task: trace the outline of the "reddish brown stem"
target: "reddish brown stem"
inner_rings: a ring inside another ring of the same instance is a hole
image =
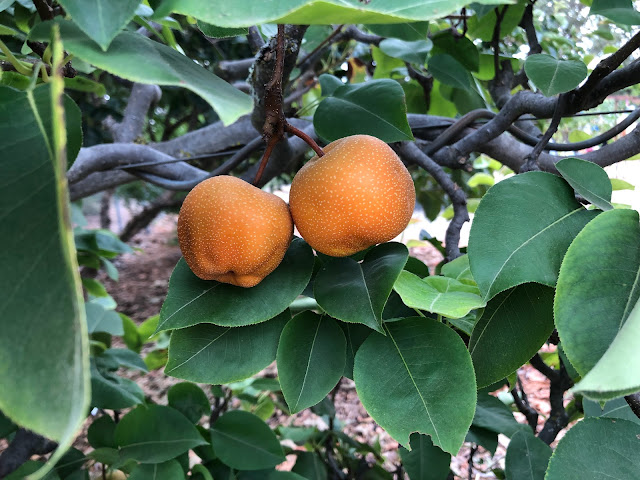
[[[272,78],[265,87],[265,122],[263,128],[263,138],[267,145],[254,180],[254,185],[258,184],[267,165],[271,154],[276,144],[284,138],[285,131],[299,137],[309,144],[320,157],[325,154],[314,140],[306,134],[298,129],[288,124],[284,115],[282,85],[285,55],[285,30],[284,25],[279,24],[276,45],[275,60],[276,60]]]
[[[324,156],[324,152],[321,147],[317,144],[313,138],[312,138],[304,132],[295,127],[288,123],[285,123],[285,131],[294,135],[300,138],[306,142],[316,153],[320,157]]]

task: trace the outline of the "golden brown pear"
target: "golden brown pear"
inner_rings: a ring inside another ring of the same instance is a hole
[[[216,176],[199,183],[186,197],[180,211],[178,222],[178,241],[185,260],[195,275],[205,280],[213,280],[243,287],[254,287],[280,264],[291,241],[293,233],[293,224],[287,204],[277,196],[261,190],[238,178],[229,176]]]
[[[415,191],[411,176],[395,152],[383,141],[369,135],[355,135],[334,141],[324,148],[325,155],[320,158],[316,156],[301,168],[293,180],[290,192],[290,208],[294,223],[301,235],[316,251],[336,257],[347,256],[379,243],[389,241],[401,233],[409,223],[415,206]]]

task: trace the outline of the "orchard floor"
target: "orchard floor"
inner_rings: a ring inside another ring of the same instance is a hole
[[[114,282],[101,276],[109,292],[117,302],[119,311],[129,316],[138,323],[159,312],[166,293],[171,272],[181,255],[176,242],[176,215],[162,215],[148,229],[136,235],[130,244],[137,249],[134,253],[121,256],[116,262],[120,275],[120,282]],[[385,469],[394,470],[398,461],[397,450],[398,444],[385,433],[367,414],[358,399],[353,382],[344,378],[335,397],[337,417],[344,426],[344,431],[358,440],[371,443],[379,441],[386,459]],[[470,446],[466,443],[452,463],[452,467],[456,480],[477,479],[496,479],[491,468],[504,467],[505,450],[509,439],[501,435],[498,450],[494,456],[480,448],[474,456],[473,474],[469,478],[468,465]],[[549,411],[548,397],[549,393],[549,383],[547,379],[528,365],[519,370],[525,391],[532,406],[542,413],[539,421],[541,425]],[[164,375],[161,369],[144,374],[122,372],[138,382],[148,396],[158,403],[167,404],[166,394],[169,388],[180,380]],[[276,411],[269,421],[272,426],[279,424],[328,428],[323,419],[306,410],[290,417]],[[411,254],[421,259],[432,268],[443,259],[434,247],[411,247]],[[75,446],[84,450],[89,446],[80,437]],[[291,457],[281,468],[289,469],[293,461]],[[525,423],[523,416],[517,413],[518,420]]]

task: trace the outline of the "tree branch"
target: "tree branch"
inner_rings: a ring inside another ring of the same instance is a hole
[[[438,183],[442,187],[449,197],[453,205],[454,215],[447,229],[445,237],[447,261],[451,261],[460,256],[461,254],[459,247],[460,231],[464,223],[469,221],[467,206],[466,196],[460,187],[446,174],[442,168],[412,142],[401,142],[397,148],[398,152],[405,160],[418,165],[427,171]]]
[[[639,418],[640,418],[640,393],[636,393],[634,394],[628,395],[624,397],[626,402],[630,407],[634,414]]]
[[[519,376],[517,374],[517,383],[511,391],[516,406],[520,412],[524,415],[534,434],[535,434],[537,430],[538,412],[532,408],[528,401]]]
[[[135,141],[143,132],[146,120],[147,113],[152,104],[156,103],[160,100],[161,92],[160,88],[155,85],[140,84],[135,83],[132,88],[126,108],[121,122],[117,122],[110,116],[105,119],[105,125],[110,131],[115,142],[122,143],[127,143]]]
[[[16,433],[14,438],[4,452],[0,456],[0,478],[3,478],[14,471],[28,460],[33,454],[43,455],[51,452],[57,447],[56,443],[29,430],[20,428]]]

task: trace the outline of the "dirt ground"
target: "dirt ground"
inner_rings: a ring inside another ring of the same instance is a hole
[[[119,283],[101,277],[110,293],[118,303],[118,310],[140,323],[149,317],[158,313],[165,297],[171,272],[181,255],[176,242],[176,215],[163,215],[154,222],[151,227],[135,236],[131,244],[137,251],[119,257],[116,261],[120,276]],[[346,433],[363,442],[380,442],[386,460],[385,467],[392,471],[398,460],[397,453],[398,444],[379,426],[368,415],[359,401],[352,381],[344,378],[335,397],[337,416],[344,426]],[[539,420],[542,425],[548,412],[549,381],[532,367],[524,366],[519,372],[530,403],[542,414]],[[139,383],[147,395],[158,403],[167,404],[166,394],[169,388],[180,380],[165,376],[160,369],[144,375],[137,373],[128,375]],[[504,459],[508,438],[500,435],[497,453],[493,456],[480,447],[474,457],[473,480],[496,478],[491,469],[504,466]],[[271,424],[284,423],[290,425],[327,427],[321,418],[306,410],[291,417],[276,413],[270,420]],[[468,468],[469,444],[465,445],[451,463],[456,480],[468,480]],[[411,255],[419,258],[429,265],[432,270],[443,258],[435,248],[417,247],[411,249]],[[516,413],[519,422],[525,423],[524,416]],[[86,447],[79,438],[78,447]]]

